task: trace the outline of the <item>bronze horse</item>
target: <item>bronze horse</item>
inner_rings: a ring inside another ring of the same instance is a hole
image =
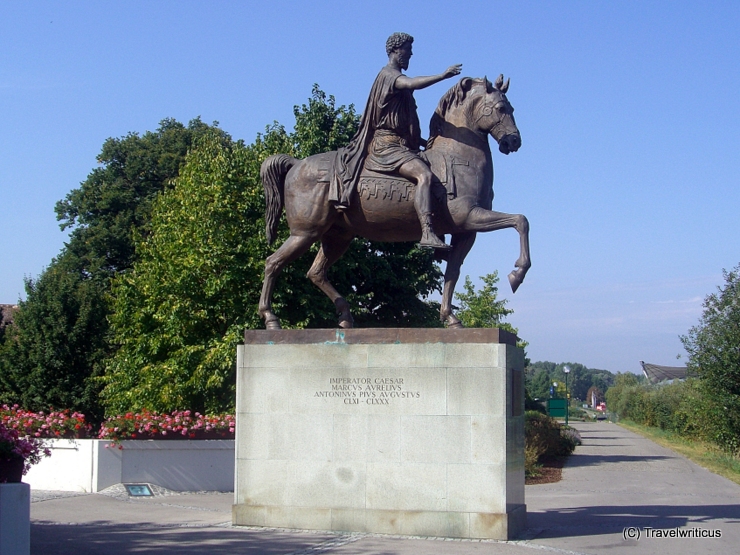
[[[329,202],[329,175],[334,153],[324,153],[300,160],[281,154],[268,157],[261,166],[261,176],[267,200],[266,215],[267,240],[270,244],[274,240],[281,212],[285,209],[291,236],[266,260],[264,282],[258,310],[268,329],[280,329],[279,318],[272,312],[271,299],[277,276],[285,266],[306,252],[319,239],[321,246],[307,277],[332,300],[339,315],[339,326],[346,329],[354,326],[349,304],[327,279],[327,269],[342,256],[355,236],[383,242],[419,241],[421,229],[413,203],[415,185],[398,176],[362,172],[355,197],[348,211],[340,212]],[[428,144],[424,154],[434,174],[434,228],[438,233],[451,234],[451,250],[443,254],[447,261],[440,316],[448,327],[459,328],[462,324],[452,311],[452,297],[463,261],[473,245],[477,233],[514,227],[520,235],[520,255],[508,277],[512,289],[515,293],[531,265],[529,251],[529,224],[525,216],[492,211],[493,191],[493,166],[488,133],[498,142],[500,152],[506,154],[517,151],[521,145],[521,137],[513,117],[513,109],[506,96],[509,85],[500,75],[494,85],[486,79],[463,78],[442,97],[431,120]]]

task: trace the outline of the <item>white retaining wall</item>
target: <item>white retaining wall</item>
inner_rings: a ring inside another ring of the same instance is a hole
[[[89,492],[97,492],[118,483],[150,483],[175,491],[234,491],[234,440],[125,440],[120,443],[121,449],[105,440],[89,439],[75,440],[61,439],[49,441],[52,455],[33,467],[22,479],[34,489]]]

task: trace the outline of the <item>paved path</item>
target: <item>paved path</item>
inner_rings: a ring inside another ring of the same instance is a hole
[[[101,555],[136,553],[171,555],[209,554],[292,555],[401,555],[422,553],[426,555],[515,555],[543,553],[627,554],[669,553],[676,555],[699,553],[734,554],[740,552],[740,487],[697,466],[674,453],[613,424],[607,423],[574,424],[582,432],[584,443],[569,460],[560,483],[526,487],[529,529],[525,538],[517,542],[453,541],[251,528],[230,527],[232,494],[187,494],[132,500],[113,491],[109,495],[32,492],[31,555]],[[687,530],[694,529],[721,530],[721,539],[682,539],[646,538],[645,527]],[[623,528],[640,527],[641,539],[624,541]]]
[[[532,543],[582,553],[605,554],[629,554],[669,553],[676,555],[700,553],[740,554],[740,486],[707,471],[677,454],[615,424],[599,422],[574,424],[583,437],[583,443],[569,459],[563,473],[563,480],[559,483],[527,487],[526,500],[528,507],[528,536]],[[721,530],[722,538],[648,538],[646,528],[687,530],[693,529]],[[625,541],[622,533],[626,527],[640,528],[640,539]]]

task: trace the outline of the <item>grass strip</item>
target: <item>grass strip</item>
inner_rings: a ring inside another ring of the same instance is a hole
[[[619,425],[644,437],[683,456],[709,471],[724,477],[740,485],[740,459],[724,452],[710,443],[696,439],[690,439],[679,435],[673,432],[639,424],[629,420],[619,420]]]

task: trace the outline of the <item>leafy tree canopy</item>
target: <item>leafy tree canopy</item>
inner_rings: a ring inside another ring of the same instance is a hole
[[[585,401],[594,407],[600,403],[605,401],[604,393],[601,389],[596,386],[591,386],[588,390],[586,396],[583,400]]]
[[[244,277],[259,275],[264,232],[260,220],[258,189],[244,185],[247,174],[259,171],[259,151],[209,134],[201,139],[189,157],[176,186],[155,201],[150,236],[140,242],[137,261],[132,270],[114,279],[112,324],[114,341],[118,348],[107,370],[103,395],[109,412],[117,413],[144,408],[163,410],[182,408],[213,411],[227,408],[234,381],[233,366],[234,349],[243,323],[258,324],[250,300],[257,292],[257,283]]]
[[[689,370],[697,375],[719,393],[740,398],[740,265],[731,271],[723,271],[725,282],[724,287],[719,287],[717,292],[706,297],[703,304],[704,310],[699,324],[691,328],[687,335],[680,337],[689,356],[688,363]]]
[[[84,411],[92,422],[103,415],[98,402],[98,388],[92,378],[102,373],[102,361],[106,353],[104,337],[99,328],[105,323],[107,308],[104,300],[105,282],[83,276],[79,263],[72,254],[67,252],[53,262],[37,280],[26,279],[27,300],[21,301],[0,351],[0,402],[11,404],[17,403],[30,410],[45,410],[50,407],[67,408]]]
[[[112,275],[131,266],[134,259],[134,229],[142,233],[149,221],[152,201],[159,192],[168,187],[176,176],[194,139],[212,128],[196,117],[186,127],[173,119],[163,119],[156,132],[146,132],[142,136],[132,132],[122,138],[110,138],[105,141],[97,160],[101,167],[94,169],[80,187],[71,191],[64,200],[58,202],[55,209],[62,229],[71,228],[70,240],[66,248],[76,255],[89,273],[103,272]]]
[[[456,292],[454,296],[460,303],[457,315],[465,327],[492,328],[496,327],[504,329],[513,333],[518,333],[510,324],[503,322],[506,317],[514,312],[506,308],[507,300],[497,298],[498,290],[496,284],[499,280],[497,271],[480,277],[483,284],[482,288],[477,292],[469,276],[465,276],[465,282],[463,286],[464,292]]]
[[[518,336],[518,329],[503,320],[509,315],[513,314],[514,310],[506,308],[507,299],[497,299],[498,291],[497,284],[499,280],[497,271],[480,277],[483,287],[477,292],[469,276],[465,277],[463,292],[456,292],[453,297],[460,302],[459,310],[455,313],[465,327],[498,328],[508,331]],[[517,346],[526,349],[528,342],[518,339]],[[529,364],[529,360],[525,360],[525,364]]]
[[[572,399],[587,400],[588,392],[591,387],[596,387],[602,391],[606,391],[613,383],[615,375],[608,371],[588,368],[582,364],[573,362],[559,363],[547,361],[539,361],[529,365],[525,373],[526,386],[534,398],[545,398],[549,396],[550,387],[554,381],[565,386],[565,374],[563,370],[567,366],[570,370],[568,377],[568,389]],[[638,376],[629,373],[637,380]]]
[[[724,449],[735,453],[740,452],[740,265],[730,271],[723,271],[725,283],[717,292],[706,297],[703,304],[704,310],[699,324],[691,328],[687,335],[680,337],[688,354],[688,368],[691,373],[699,376],[702,390],[709,401],[709,409],[713,415],[712,439]]]
[[[6,402],[17,402],[30,409],[65,408],[80,410],[93,420],[103,415],[98,400],[99,385],[95,379],[102,371],[102,361],[112,353],[107,337],[109,308],[106,298],[112,276],[130,267],[135,258],[134,237],[146,235],[153,198],[171,184],[195,138],[210,130],[226,135],[195,118],[186,126],[171,119],[164,119],[156,132],[148,132],[141,136],[133,132],[123,138],[106,140],[98,157],[100,167],[93,169],[84,182],[55,207],[62,229],[71,228],[69,240],[61,252],[37,278],[26,280],[26,300],[21,302],[12,327],[0,352],[0,397]]]

